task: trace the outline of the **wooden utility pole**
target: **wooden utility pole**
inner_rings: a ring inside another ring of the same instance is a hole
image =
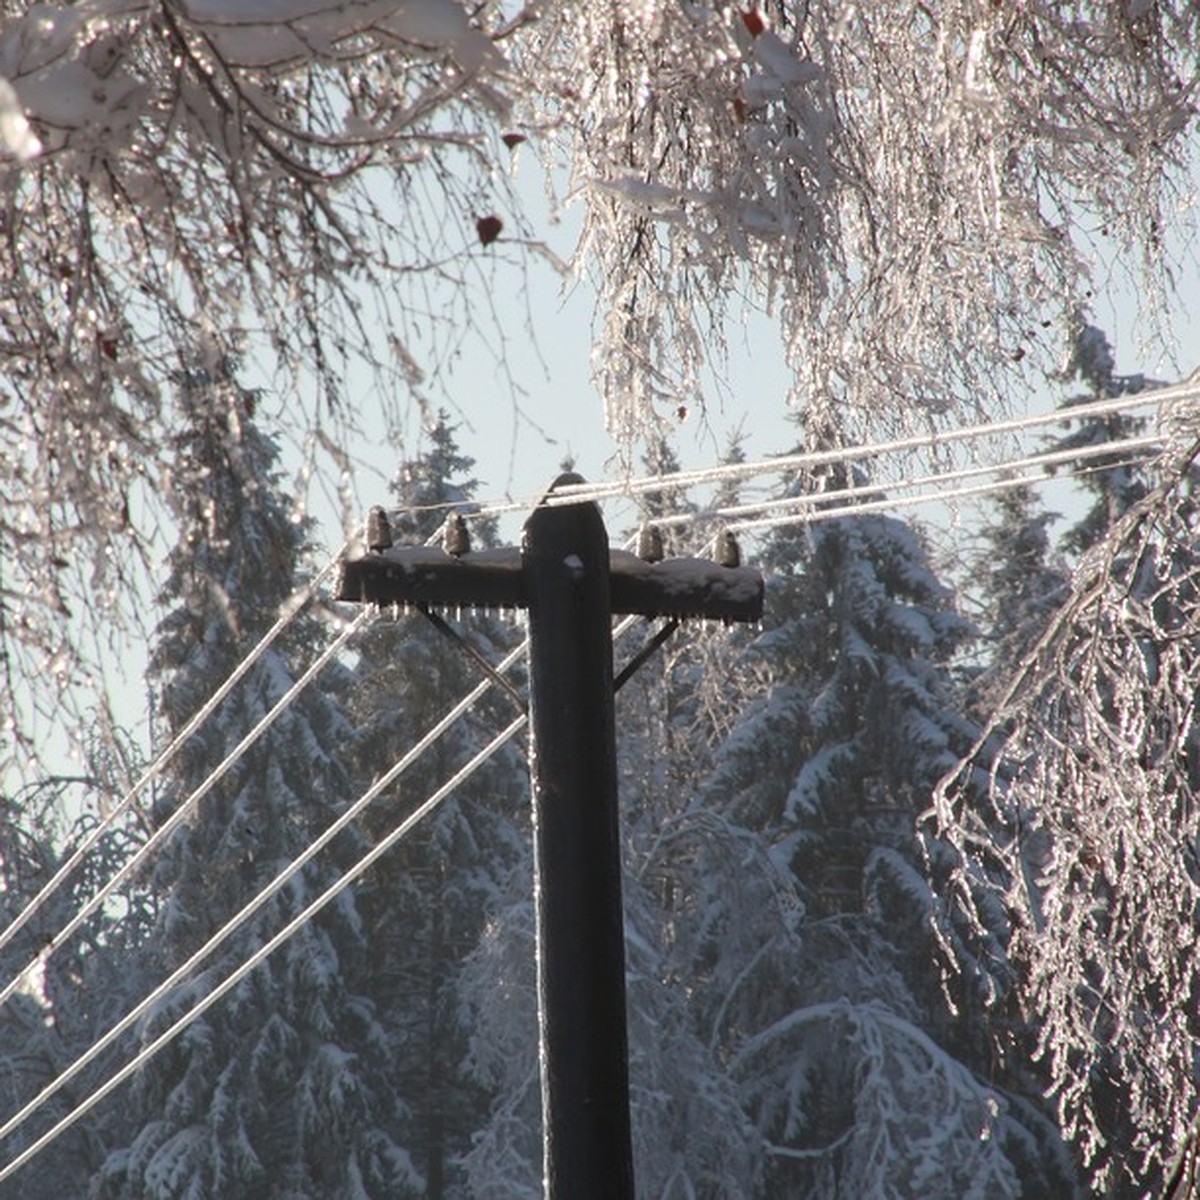
[[[756,622],[762,615],[763,582],[756,570],[689,559],[647,563],[621,551],[610,551],[600,512],[594,503],[554,503],[554,488],[583,482],[577,475],[562,475],[526,522],[523,547],[455,554],[428,548],[387,548],[343,564],[337,599],[377,604],[468,609],[478,607],[527,608],[529,616],[533,799],[545,1183],[546,1200],[634,1200],[628,1093],[624,946],[617,788],[611,619],[614,613]]]

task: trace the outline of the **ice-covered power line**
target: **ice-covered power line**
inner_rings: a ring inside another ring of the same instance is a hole
[[[138,1021],[173,988],[194,972],[208,957],[290,881],[309,861],[356,818],[494,684],[488,677],[454,705],[335,821],[253,897],[198,950],[0,1127],[0,1140],[7,1138]],[[497,664],[496,673],[504,672],[527,652],[527,643],[522,643]],[[613,629],[615,639],[636,623],[637,617],[626,617]],[[511,726],[505,741],[517,731]],[[415,812],[408,827],[419,818]],[[423,811],[433,811],[427,801]]]
[[[242,659],[229,675],[134,783],[92,829],[55,873],[0,934],[0,950],[4,949],[12,939],[42,908],[140,794],[158,778],[185,744],[314,596],[318,588],[335,568],[345,549],[344,544],[314,578],[294,593],[282,607],[279,617],[258,642]],[[0,996],[0,1004],[12,993],[9,987]]]
[[[949,489],[940,489],[922,494],[868,500],[778,517],[754,519],[731,523],[728,527],[733,532],[769,530],[791,526],[808,525],[838,518],[890,511],[894,509],[961,499],[976,498],[1022,486],[1030,486],[1047,482],[1047,477],[1039,472],[1031,474],[1007,477],[981,484]],[[1064,472],[1061,478],[1078,478],[1110,468],[1106,465],[1083,468],[1077,471]],[[1138,459],[1127,459],[1119,463],[1124,466],[1133,465]]]
[[[1200,395],[1200,385],[1190,380],[1181,385],[1078,405],[1066,410],[957,429],[943,434],[806,453],[599,485],[568,485],[561,490],[573,503],[588,498],[602,499],[650,489],[843,462],[865,457],[1090,417],[1109,415]],[[288,606],[277,622],[115,807],[91,832],[54,876],[0,935],[0,950],[33,917],[140,792],[159,775],[179,749],[286,626],[337,563],[335,557]],[[1037,465],[1043,468],[1157,445],[1155,437],[1148,436],[983,464],[880,485],[894,492]],[[755,512],[824,506],[827,513],[830,500],[852,499],[876,488],[847,488],[808,495],[776,498],[742,505],[656,518],[652,523],[664,525],[688,524],[700,519],[739,517]],[[95,910],[93,905],[49,944],[55,947]],[[762,529],[789,522],[739,521],[738,529]],[[961,489],[914,501],[984,494]],[[854,511],[876,511],[886,503],[858,500]],[[493,514],[518,506],[506,504],[486,507],[471,515]],[[1,1004],[18,985],[23,974],[0,993]],[[26,971],[44,961],[45,949],[27,966]],[[877,507],[864,510],[865,502]]]
[[[114,874],[42,948],[19,974],[0,991],[0,1005],[8,1000],[29,974],[43,965],[48,957],[78,930],[81,926],[139,867],[194,811],[200,800],[216,785],[241,757],[291,704],[312,679],[317,675],[371,616],[370,610],[364,608],[343,630],[198,787],[182,801],[171,815]]]
[[[1113,440],[1109,442],[988,463],[942,472],[935,472],[884,483],[868,483],[858,486],[783,496],[735,505],[706,509],[696,512],[664,515],[650,519],[647,524],[666,526],[690,524],[698,520],[717,518],[743,518],[761,512],[825,507],[832,501],[875,498],[923,487],[937,486],[972,478],[1034,468],[1048,469],[1097,458],[1114,458],[1136,451],[1160,451],[1163,439],[1150,435]]]
[[[550,494],[486,504],[462,512],[469,520],[525,510],[540,502],[554,505],[627,498],[666,487],[681,488],[856,461],[865,458],[940,448],[954,444],[1008,435],[1084,419],[1117,415],[1148,408],[1164,408],[1172,404],[1200,400],[1200,371],[1180,383],[1113,398],[1090,401],[1044,413],[972,425],[891,440],[794,453],[743,462],[604,482],[564,485]],[[463,507],[459,504],[447,503],[427,507],[445,509]]]
[[[32,1099],[0,1126],[0,1140],[4,1140],[129,1029],[173,988],[190,975],[274,896],[318,853],[365,810],[382,792],[399,778],[457,719],[468,711],[494,684],[490,678],[484,680],[454,705],[375,782],[297,856],[223,925],[186,961],[176,969]],[[522,643],[497,665],[496,672],[504,672],[527,653],[527,643]]]
[[[97,1104],[149,1061],[227,993],[377,861],[526,725],[528,718],[522,715],[511,723],[395,828],[211,991],[193,1005],[173,1024],[94,1090],[53,1126],[0,1169],[0,1183],[8,1178],[84,1116]]]

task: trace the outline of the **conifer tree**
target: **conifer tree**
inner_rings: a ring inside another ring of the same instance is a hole
[[[48,941],[72,916],[82,893],[92,881],[89,865],[102,870],[109,861],[115,838],[100,843],[85,865],[85,873],[51,896],[0,953],[0,984],[20,979],[18,988],[0,1008],[0,1121],[6,1121],[44,1089],[79,1050],[83,1050],[122,991],[106,951],[120,930],[100,913],[86,924],[74,940],[51,957],[41,955]],[[0,928],[7,928],[61,866],[64,843],[68,854],[77,836],[85,836],[92,819],[83,817],[61,829],[69,796],[73,807],[81,784],[91,793],[88,777],[44,779],[3,799],[0,822]],[[0,1187],[4,1199],[33,1195],[82,1196],[103,1152],[98,1120],[93,1113],[63,1135],[53,1154],[40,1155]],[[3,1141],[1,1161],[10,1161],[44,1129],[70,1111],[70,1097],[57,1095]]]
[[[237,1196],[252,1200],[394,1197],[416,1194],[421,1181],[404,1145],[406,1113],[391,1072],[391,1049],[369,999],[372,951],[352,892],[344,893],[150,1063],[138,1079],[131,1104],[139,1126],[122,1148],[112,1150],[96,1183],[98,1195],[126,1200],[176,1200],[204,1196]],[[280,487],[277,448],[254,427],[254,395],[239,387],[228,362],[212,362],[177,379],[179,416],[173,493],[181,531],[161,598],[165,607],[150,665],[164,735],[177,730],[258,640],[296,586],[304,549],[304,525]],[[164,894],[155,936],[158,978],[186,958],[328,825],[348,798],[346,756],[354,735],[335,695],[345,677],[335,670],[297,698],[202,803],[164,850],[155,879]],[[174,760],[155,805],[158,820],[166,817],[290,687],[308,650],[323,634],[313,618],[299,616]],[[177,987],[145,1022],[141,1036],[150,1041],[334,879],[338,865],[321,855],[226,942],[198,977]],[[344,842],[331,857],[341,859],[352,846]]]
[[[981,609],[979,620],[984,651],[981,669],[971,687],[983,716],[990,715],[989,704],[1007,684],[1012,672],[1030,650],[1057,608],[1064,603],[1069,592],[1069,572],[1051,543],[1049,527],[1058,515],[1041,510],[1030,487],[1024,486],[1001,490],[993,500],[995,516],[981,528],[983,543],[971,576]]]
[[[487,1112],[487,1093],[465,1067],[469,1036],[458,995],[460,967],[498,905],[502,884],[525,849],[527,774],[518,752],[508,748],[463,784],[375,870],[363,904],[378,971],[376,985],[381,1014],[396,1051],[396,1077],[413,1101],[412,1151],[431,1199],[462,1194],[459,1163]],[[454,704],[481,681],[481,671],[464,650],[416,612],[397,621],[376,623],[360,640],[352,710],[358,729],[358,771],[366,778],[382,774]],[[471,474],[473,459],[463,451],[444,411],[428,434],[427,450],[402,465],[396,478],[393,529],[397,543],[420,544],[435,537],[450,513],[468,516],[473,549],[495,545],[495,521],[472,516],[478,482]],[[448,731],[369,810],[365,823],[369,836],[382,836],[513,718],[512,698],[495,689]],[[512,631],[494,615],[474,614],[454,627],[494,663],[514,640]]]
[[[1137,435],[1145,430],[1146,419],[1119,414],[1071,420],[1071,408],[1092,401],[1131,395],[1159,385],[1142,374],[1122,375],[1116,374],[1114,349],[1102,330],[1079,317],[1069,357],[1062,374],[1067,379],[1079,379],[1087,389],[1070,397],[1063,405],[1064,418],[1075,428],[1051,444],[1056,451],[1095,446]],[[1116,453],[1110,458],[1093,458],[1079,464],[1086,469],[1079,475],[1079,484],[1092,501],[1084,516],[1061,536],[1062,549],[1079,556],[1098,543],[1121,516],[1146,495],[1150,485],[1142,468],[1125,453]]]
[[[1070,1183],[1053,1129],[1033,1106],[984,1080],[989,1042],[950,1009],[941,987],[935,931],[944,921],[934,884],[945,868],[937,848],[919,846],[916,826],[938,780],[970,745],[973,731],[952,685],[950,663],[974,630],[955,611],[949,590],[935,577],[918,534],[895,517],[867,514],[813,522],[805,536],[786,529],[769,546],[769,628],[748,651],[764,662],[765,693],[726,742],[700,803],[761,838],[775,871],[796,891],[791,905],[781,884],[775,906],[763,906],[745,941],[735,918],[695,964],[694,1004],[710,1021],[767,1151],[763,1195],[810,1193],[827,1197],[1070,1194]],[[710,872],[710,903],[715,909],[729,877]],[[845,471],[828,472],[828,485],[845,487]],[[821,479],[792,485],[821,491]]]

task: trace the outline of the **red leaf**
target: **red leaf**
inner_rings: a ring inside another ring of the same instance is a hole
[[[519,145],[527,140],[525,135],[517,132],[508,132],[503,134],[501,139],[508,149],[512,149]]]
[[[744,25],[752,37],[756,37],[764,31],[765,27],[765,23],[759,12],[755,9],[751,9],[740,12],[740,15]]]
[[[498,238],[503,227],[501,219],[494,215],[487,215],[476,220],[477,233],[481,244],[485,246],[490,244]]]

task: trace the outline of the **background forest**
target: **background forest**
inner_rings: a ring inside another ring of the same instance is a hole
[[[0,6],[0,645],[6,682],[0,760],[0,1195],[138,1200],[541,1196],[532,876],[520,625],[496,614],[446,614],[514,686],[499,689],[422,617],[339,606],[329,598],[337,557],[362,552],[360,489],[387,506],[397,543],[437,542],[448,513],[465,517],[476,550],[508,541],[501,519],[530,502],[490,499],[452,397],[454,359],[488,345],[519,409],[503,345],[518,332],[491,291],[497,259],[531,273],[548,262],[594,294],[593,381],[614,451],[599,491],[614,544],[653,527],[670,555],[706,555],[727,528],[767,579],[761,629],[683,627],[621,692],[617,703],[635,1172],[641,1197],[1184,1197],[1197,1191],[1200,866],[1198,383],[1120,374],[1094,301],[1111,272],[1135,277],[1153,330],[1153,370],[1169,353],[1170,306],[1194,277],[1199,12],[1171,1],[703,4],[672,0],[461,4],[456,0],[84,0]],[[747,427],[785,414],[790,438],[755,460],[736,435],[707,469],[680,469],[680,423],[709,418],[735,323],[750,312],[788,364],[789,394],[732,397]],[[511,172],[516,155],[584,215],[571,263],[558,262]],[[618,664],[646,640],[629,622],[614,633]],[[329,504],[341,521],[332,558],[317,549]],[[911,503],[960,490],[952,520]],[[1057,408],[1028,415],[1049,387]]]

